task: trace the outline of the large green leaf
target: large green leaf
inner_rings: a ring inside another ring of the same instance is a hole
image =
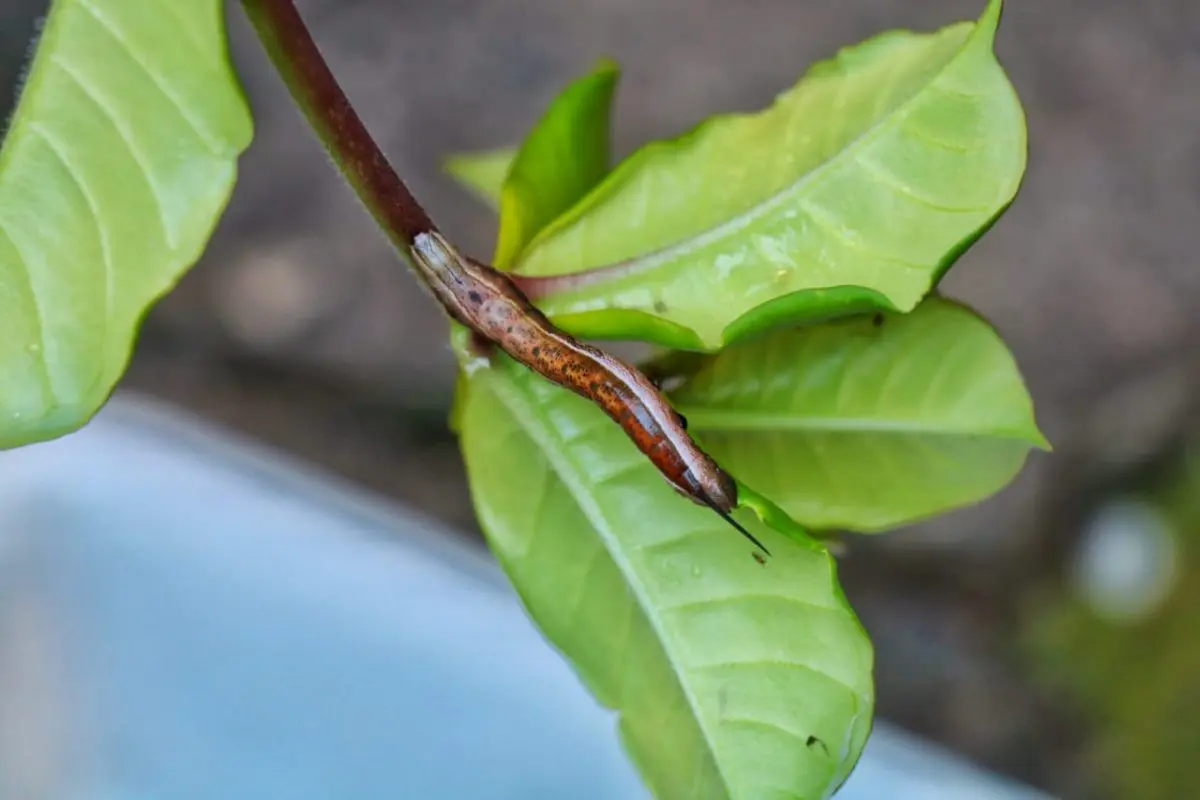
[[[457,418],[475,506],[492,548],[542,631],[569,659],[600,702],[619,711],[621,738],[650,786],[661,798],[828,798],[856,763],[869,731],[873,711],[872,654],[869,642],[840,591],[832,557],[814,541],[785,539],[742,511],[738,518],[762,537],[775,556],[760,566],[743,539],[715,515],[677,496],[612,421],[590,404],[499,355],[493,368],[469,370]]]
[[[249,111],[227,56],[222,3],[217,0],[177,0],[161,3],[131,3],[124,0],[54,0],[0,157],[0,449],[53,437],[78,428],[100,407],[125,367],[140,316],[200,255],[234,185],[237,155],[248,145],[252,129]]]
[[[524,276],[567,276],[538,286],[539,305],[561,326],[583,336],[649,338],[663,345],[712,349],[786,319],[822,317],[872,307],[909,311],[922,299],[953,260],[1009,205],[1019,187],[1026,160],[1026,135],[1020,103],[991,49],[1002,4],[993,0],[978,24],[958,23],[933,34],[885,33],[816,66],[767,111],[713,118],[677,141],[652,143],[631,156],[576,205],[537,234],[513,269]]]
[[[1031,447],[1047,446],[1035,423],[1032,406],[1015,362],[996,332],[971,310],[942,299],[930,298],[911,313],[850,318],[815,326],[775,331],[729,348],[711,359],[671,397],[711,454],[731,473],[771,498],[798,521],[811,527],[877,531],[984,499],[1007,484],[1021,468]]]
[[[500,227],[494,260],[497,267],[507,268],[532,238],[546,225],[575,203],[600,181],[609,169],[610,149],[610,109],[618,74],[616,64],[606,58],[591,73],[573,82],[555,99],[521,146],[506,174],[500,198]]]

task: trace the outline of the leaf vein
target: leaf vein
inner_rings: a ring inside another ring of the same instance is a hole
[[[168,222],[164,200],[144,154],[124,122],[118,118],[107,100],[93,87],[78,74],[74,67],[56,55],[50,60],[71,79],[80,90],[110,123],[140,170],[152,197],[162,232],[169,249],[174,250],[178,246],[177,238]]]
[[[894,255],[870,248],[849,235],[840,227],[837,217],[822,206],[814,198],[806,197],[799,202],[799,207],[816,226],[826,232],[830,237],[843,244],[848,248],[861,253],[869,258],[882,261],[914,271],[927,272],[926,267],[917,263],[903,260]]]
[[[691,529],[682,534],[655,541],[637,545],[636,549],[640,552],[644,553],[648,553],[671,548],[689,539],[694,538],[699,535],[710,532],[710,528],[703,528],[701,529]]]
[[[518,557],[521,561],[534,552],[536,542],[545,526],[539,524],[543,508],[549,495],[551,479],[550,470],[541,470],[542,479],[530,512],[532,531],[525,543],[524,547]]]
[[[903,130],[909,133],[912,138],[931,147],[962,154],[975,154],[984,148],[980,144],[966,145],[937,137],[931,134],[924,128],[913,123],[912,118],[908,118],[903,126]]]
[[[108,349],[108,329],[112,312],[114,268],[108,231],[101,218],[97,201],[78,167],[69,160],[62,145],[39,123],[33,121],[28,128],[39,137],[63,167],[74,184],[87,205],[90,219],[95,230],[101,252],[104,286],[103,326],[100,337],[105,354]],[[103,373],[103,365],[98,365],[98,370]]]
[[[720,724],[724,726],[749,727],[780,734],[807,747],[808,738],[773,721],[743,717],[721,717]]]
[[[919,204],[934,210],[956,213],[990,213],[992,206],[957,206],[951,205],[942,200],[919,192],[903,179],[877,161],[860,153],[855,160],[867,175],[899,195]]]
[[[926,398],[935,398],[940,391],[942,382],[946,379],[946,376],[953,373],[958,365],[957,360],[961,358],[964,351],[969,353],[974,342],[970,337],[961,337],[950,346],[937,362],[937,370],[932,378],[928,382],[924,393]]]
[[[664,611],[677,613],[694,611],[703,608],[717,607],[742,603],[765,602],[789,605],[797,605],[807,609],[834,613],[840,616],[846,614],[843,610],[835,606],[829,606],[814,602],[808,599],[789,595],[778,595],[755,593],[741,593],[687,601],[680,603],[663,607]]]
[[[617,479],[646,466],[645,458],[639,457],[626,460],[607,472],[592,475],[592,483],[594,487],[599,487],[612,483]]]
[[[621,677],[617,684],[618,701],[624,708],[624,702],[627,692],[627,681],[630,674],[630,666],[633,662],[626,657],[632,644],[633,634],[636,625],[638,613],[638,605],[634,597],[628,597],[626,604],[625,625],[618,644],[613,650],[615,661],[626,668],[620,670]]]
[[[182,32],[184,38],[190,45],[200,60],[207,62],[206,66],[217,66],[210,51],[205,47],[193,31],[191,22],[183,17],[175,1],[162,3],[159,7],[167,10],[176,22],[176,30]]]
[[[35,360],[40,368],[39,373],[43,389],[49,401],[48,406],[55,407],[60,405],[50,373],[46,349],[47,337],[42,302],[33,280],[32,269],[26,256],[8,231],[6,222],[0,218],[0,233],[8,242],[18,258],[16,269],[25,278],[24,285],[30,300],[30,308],[34,318],[37,339],[38,356]]]
[[[95,7],[90,0],[77,0],[78,4],[99,23],[120,46],[130,59],[149,79],[174,108],[186,125],[212,155],[221,155],[224,151],[218,142],[191,115],[166,81],[157,74],[134,48],[117,26]]]
[[[598,542],[592,549],[591,553],[588,557],[588,561],[577,583],[577,589],[567,608],[567,612],[565,616],[565,625],[569,628],[574,628],[577,616],[581,610],[591,576],[601,561],[600,556],[605,550]]]
[[[825,679],[855,697],[864,697],[863,693],[840,678],[824,670],[807,663],[799,661],[789,661],[780,659],[757,658],[745,660],[726,660],[691,666],[694,671],[718,671],[735,669],[739,670],[755,668],[770,667],[803,671]]]

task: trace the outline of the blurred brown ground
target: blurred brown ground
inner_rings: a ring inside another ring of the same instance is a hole
[[[1071,797],[1104,797],[1081,749],[1085,727],[1072,707],[1031,687],[1014,661],[1007,635],[1022,613],[1020,590],[1052,576],[1096,488],[1166,450],[1196,418],[1200,313],[1200,270],[1195,261],[1200,192],[1200,5],[1190,0],[1009,0],[997,49],[1026,107],[1031,157],[1024,187],[1013,208],[949,275],[943,290],[975,306],[998,326],[1023,368],[1055,456],[1035,455],[1014,485],[987,503],[866,545],[855,544],[842,572],[878,647],[882,712],[995,768]],[[301,121],[235,4],[229,5],[235,56],[256,114],[257,132],[228,212],[202,262],[150,316],[127,385],[165,397],[473,531],[474,524],[455,444],[444,423],[454,377],[444,321],[379,235]],[[558,89],[604,54],[623,65],[615,128],[619,156],[648,139],[676,134],[713,112],[761,108],[818,58],[887,28],[929,29],[978,15],[984,0],[507,0],[501,1],[311,0],[299,4],[339,78],[401,172],[441,226],[476,255],[490,254],[493,216],[440,174],[439,162],[447,154],[517,142]],[[5,23],[5,56],[20,60],[28,35]]]

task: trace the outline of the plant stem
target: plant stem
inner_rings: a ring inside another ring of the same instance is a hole
[[[306,119],[335,163],[384,232],[402,254],[415,265],[411,247],[419,234],[438,232],[434,223],[393,168],[355,111],[325,61],[292,0],[241,0],[270,58]],[[617,264],[560,276],[522,276],[506,273],[508,279],[531,301],[609,278],[626,270],[626,265]],[[418,269],[418,276],[428,284],[430,277]]]
[[[316,44],[309,33],[292,0],[243,0],[243,5],[268,54],[296,102],[323,145],[364,204],[399,250],[411,260],[409,249],[418,235],[436,231],[435,225],[398,175],[368,131],[329,69]]]

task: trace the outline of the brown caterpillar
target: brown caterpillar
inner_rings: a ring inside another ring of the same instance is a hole
[[[655,385],[636,368],[557,329],[526,297],[506,274],[463,256],[436,231],[417,234],[411,249],[417,267],[426,283],[450,316],[527,367],[551,381],[592,401],[620,426],[678,493],[713,510],[765,553],[770,553],[753,535],[729,515],[739,502],[736,481],[699,448],[687,431],[685,419],[673,409]]]

